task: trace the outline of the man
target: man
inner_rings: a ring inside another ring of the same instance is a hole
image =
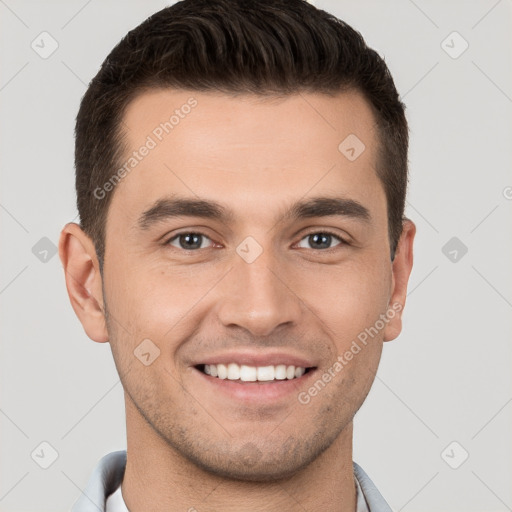
[[[387,511],[391,510],[363,469],[352,461],[353,418],[368,394],[378,369],[383,343],[398,337],[413,258],[414,224],[403,216],[407,179],[408,129],[403,106],[385,63],[350,26],[302,0],[185,0],[158,12],[128,34],[110,53],[82,99],[76,127],[76,183],[80,225],[69,223],[62,229],[59,250],[71,303],[88,336],[98,343],[109,342],[125,393],[127,450],[106,455],[101,461],[72,511],[200,511]]]

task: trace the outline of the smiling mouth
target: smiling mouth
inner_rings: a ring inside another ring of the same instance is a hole
[[[230,363],[226,364],[199,364],[194,367],[208,376],[220,379],[243,382],[264,382],[293,380],[298,379],[307,373],[315,369],[315,367],[303,367],[283,364],[279,365],[259,366],[239,365],[235,363]]]

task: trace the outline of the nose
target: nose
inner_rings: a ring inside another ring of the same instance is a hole
[[[304,313],[300,299],[293,290],[293,283],[288,282],[289,273],[283,271],[272,256],[269,251],[264,251],[256,260],[249,263],[235,253],[231,270],[223,281],[221,288],[217,291],[222,294],[217,311],[220,322],[226,327],[241,327],[251,332],[253,336],[267,336],[280,327],[286,324],[290,327],[296,326]]]

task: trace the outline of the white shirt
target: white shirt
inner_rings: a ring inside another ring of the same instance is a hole
[[[71,512],[130,512],[126,506],[122,495],[121,486],[126,464],[126,450],[109,453],[101,459],[92,474],[82,494],[73,505]],[[356,490],[356,512],[393,512],[369,477],[357,463],[353,462]]]

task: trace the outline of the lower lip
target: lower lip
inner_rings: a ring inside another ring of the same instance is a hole
[[[245,382],[238,380],[221,379],[216,377],[209,376],[198,369],[194,367],[194,371],[207,383],[215,387],[215,389],[232,397],[240,401],[251,402],[269,402],[291,397],[290,395],[297,394],[307,389],[312,376],[316,373],[316,369],[312,369],[298,378],[282,380]]]

